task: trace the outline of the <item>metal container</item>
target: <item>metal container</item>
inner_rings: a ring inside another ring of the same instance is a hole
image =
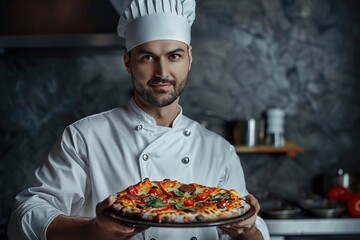
[[[299,203],[300,206],[306,211],[315,216],[323,218],[328,218],[337,217],[341,215],[341,214],[345,212],[345,207],[335,202],[327,200],[328,199],[322,198],[307,198],[305,199],[301,199]]]
[[[231,142],[235,145],[255,146],[256,145],[263,144],[264,138],[264,122],[263,120],[259,120],[252,118],[248,118],[246,119],[242,119],[234,121],[230,123],[231,135]]]
[[[338,217],[343,213],[345,212],[345,208],[346,207],[338,205],[340,206],[333,207],[315,208],[311,208],[307,209],[311,214],[317,217],[326,218],[331,218]]]
[[[353,192],[359,191],[360,189],[360,174],[348,173],[344,172],[342,169],[338,169],[335,174],[326,174],[318,176],[315,180],[314,185],[315,191],[324,196],[326,196],[327,192],[331,189],[329,188],[339,185],[343,186],[347,188]]]

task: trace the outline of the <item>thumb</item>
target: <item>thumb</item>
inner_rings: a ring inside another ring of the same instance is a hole
[[[245,196],[247,202],[254,206],[256,211],[257,214],[260,210],[260,206],[258,200],[251,194],[249,194]]]
[[[110,196],[108,197],[101,202],[97,204],[96,209],[96,214],[99,215],[103,213],[105,209],[109,208],[115,201],[116,199],[112,196]]]
[[[251,194],[249,194],[245,196],[246,201],[251,204],[255,203],[254,202],[254,196]]]

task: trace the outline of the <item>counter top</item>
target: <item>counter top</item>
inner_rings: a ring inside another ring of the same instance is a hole
[[[311,218],[299,219],[265,219],[266,222],[269,229],[270,235],[283,235],[281,236],[290,235],[310,235],[347,234],[360,234],[360,218],[329,218],[325,219]]]

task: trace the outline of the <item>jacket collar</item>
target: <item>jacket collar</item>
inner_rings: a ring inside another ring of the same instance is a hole
[[[132,114],[134,114],[136,117],[137,118],[144,122],[152,125],[156,125],[156,120],[151,116],[144,111],[137,105],[132,97],[128,103],[128,108]],[[174,119],[172,128],[176,128],[177,125],[183,114],[183,110],[181,106],[179,105],[178,105],[180,110],[179,113],[175,119]]]

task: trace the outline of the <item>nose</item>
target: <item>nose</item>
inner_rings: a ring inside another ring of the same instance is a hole
[[[165,59],[160,59],[157,64],[156,69],[156,74],[155,72],[156,77],[161,77],[159,78],[165,79],[169,77],[169,68],[168,64]]]

